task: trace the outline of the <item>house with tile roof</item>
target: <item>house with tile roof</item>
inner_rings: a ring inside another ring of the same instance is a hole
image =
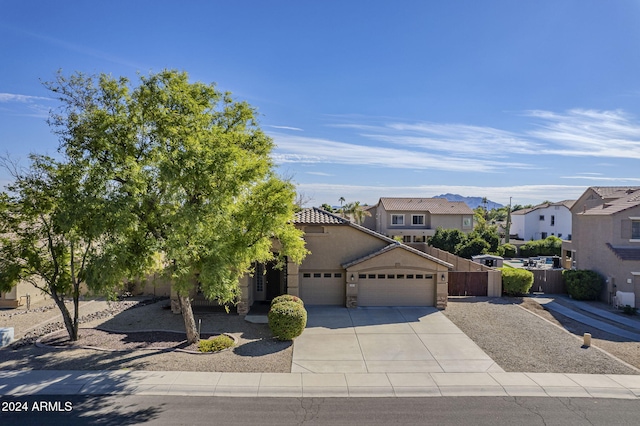
[[[576,200],[566,200],[553,203],[544,203],[532,208],[523,209],[512,212],[511,219],[510,234],[517,236],[514,238],[526,241],[544,239],[550,236],[554,236],[571,241],[572,235],[572,219],[571,208]]]
[[[429,238],[434,235],[438,228],[451,229],[458,229],[465,233],[473,231],[473,220],[474,212],[467,204],[461,201],[449,201],[443,198],[394,198],[386,197],[380,198],[377,204],[368,208],[369,216],[364,219],[363,226],[389,237],[401,240],[405,243],[419,248],[426,243]]]
[[[571,208],[572,218],[572,240],[563,242],[562,248],[564,267],[569,268],[593,270],[604,276],[607,284],[601,298],[609,303],[613,303],[617,291],[634,293],[636,307],[640,305],[640,187],[589,187]]]
[[[300,265],[288,262],[285,269],[279,270],[270,265],[256,265],[255,273],[246,276],[240,281],[241,296],[237,311],[241,314],[246,313],[253,304],[265,302],[280,294],[291,294],[301,297],[306,305],[379,306],[436,306],[443,309],[447,304],[448,272],[453,265],[341,217],[318,208],[307,208],[295,214],[294,224],[304,232],[304,237],[309,254]],[[277,250],[276,242],[273,250]]]

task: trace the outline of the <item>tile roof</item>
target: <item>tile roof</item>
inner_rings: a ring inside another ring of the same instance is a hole
[[[380,204],[388,211],[427,211],[433,214],[465,214],[472,215],[473,211],[465,202],[459,201],[449,201],[443,198],[380,198]]]
[[[616,199],[610,199],[609,201],[580,213],[582,215],[597,216],[610,215],[635,207],[640,206],[640,187],[636,190],[629,189],[617,193],[620,197]]]
[[[620,259],[625,261],[629,260],[634,261],[640,261],[640,247],[615,247],[608,243],[607,242],[607,247],[613,251],[616,256]]]
[[[609,199],[614,198],[620,198],[626,196],[630,192],[634,192],[640,190],[640,187],[597,187],[593,186],[595,187],[590,187],[590,189],[597,193],[601,198]]]
[[[318,208],[315,207],[311,208],[307,208],[295,213],[294,223],[303,224],[327,224],[338,225],[349,224],[348,220],[334,214]]]

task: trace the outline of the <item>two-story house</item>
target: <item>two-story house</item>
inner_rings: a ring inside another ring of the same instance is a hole
[[[617,291],[635,293],[635,307],[640,306],[640,187],[589,187],[572,207],[572,241],[563,243],[563,259],[565,268],[593,270],[604,276],[607,284],[601,299],[612,303]]]
[[[533,240],[544,239],[550,236],[555,236],[567,240],[572,240],[572,219],[571,208],[575,201],[573,200],[566,200],[554,203],[544,203],[531,208],[514,211],[511,215],[511,220],[510,235],[517,235],[517,239],[526,240],[526,241]]]
[[[368,208],[369,216],[365,218],[363,226],[376,232],[418,247],[434,235],[438,228],[449,229],[458,229],[465,233],[472,232],[474,224],[473,220],[474,212],[465,202],[452,201],[442,198],[387,198],[380,198],[377,204]]]

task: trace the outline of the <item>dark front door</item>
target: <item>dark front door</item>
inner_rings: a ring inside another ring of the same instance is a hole
[[[274,268],[274,263],[268,263],[266,266],[266,274],[265,278],[266,282],[266,299],[271,300],[276,297],[284,293],[285,291],[283,284],[283,271]]]

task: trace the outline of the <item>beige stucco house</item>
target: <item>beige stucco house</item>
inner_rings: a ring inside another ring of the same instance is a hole
[[[473,210],[464,202],[449,201],[443,198],[386,198],[380,198],[377,204],[366,209],[370,214],[363,222],[364,227],[389,237],[401,239],[405,243],[418,248],[426,244],[429,237],[433,236],[438,228],[449,229],[458,229],[465,233],[473,231]]]
[[[607,284],[602,296],[602,300],[613,303],[617,291],[635,293],[635,305],[640,307],[640,187],[589,187],[572,207],[572,241],[563,243],[563,257],[564,267],[597,271],[606,278]]]
[[[363,306],[435,306],[444,309],[447,301],[448,272],[453,265],[422,252],[336,215],[317,208],[309,208],[296,213],[295,225],[304,232],[306,246],[310,253],[299,266],[289,262],[283,270],[274,269],[271,265],[256,265],[256,273],[241,280],[241,299],[238,305],[238,312],[244,315],[254,303],[269,300],[278,295],[287,293],[301,297],[307,305],[337,305],[350,307]]]

